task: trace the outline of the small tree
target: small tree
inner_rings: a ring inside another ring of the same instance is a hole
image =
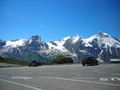
[[[58,64],[63,64],[70,63],[74,63],[72,59],[73,58],[67,57],[60,55],[61,56],[57,56],[52,62]]]

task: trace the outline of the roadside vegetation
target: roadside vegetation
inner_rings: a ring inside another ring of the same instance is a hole
[[[63,64],[73,64],[74,63],[72,59],[73,58],[67,57],[61,55],[56,57],[50,62],[40,62],[40,60],[38,61],[42,64],[40,65],[50,65]],[[25,66],[29,66],[27,65],[31,62],[29,61],[23,61],[11,58],[6,58],[0,57],[0,63],[14,64],[16,65]],[[0,67],[4,67],[2,66],[0,66]],[[8,66],[7,65],[7,67],[8,67]],[[10,67],[11,67],[11,66],[10,65]]]
[[[3,63],[14,64],[18,65],[25,66],[28,64],[28,61],[23,61],[11,58],[6,58],[0,57],[0,62]]]
[[[59,56],[58,56],[55,58],[54,59],[52,62],[54,64],[69,64],[74,63],[72,59],[73,58],[62,56],[63,55]]]

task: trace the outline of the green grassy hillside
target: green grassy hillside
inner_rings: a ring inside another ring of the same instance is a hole
[[[23,66],[27,65],[29,63],[26,61],[22,61],[11,58],[6,58],[0,57],[0,62],[2,63],[15,64]]]

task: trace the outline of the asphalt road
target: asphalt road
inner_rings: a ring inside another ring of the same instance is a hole
[[[0,68],[0,90],[120,90],[120,64],[103,64],[96,66],[86,66],[84,67],[79,64],[74,64],[76,65],[56,65],[48,66],[30,67],[16,67],[4,68]]]

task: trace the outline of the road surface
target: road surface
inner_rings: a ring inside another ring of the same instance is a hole
[[[84,67],[79,64],[75,64],[73,65],[54,65],[48,66],[30,67],[16,67],[4,68],[0,68],[0,90],[120,90],[120,64],[103,64],[96,66],[86,66]]]

